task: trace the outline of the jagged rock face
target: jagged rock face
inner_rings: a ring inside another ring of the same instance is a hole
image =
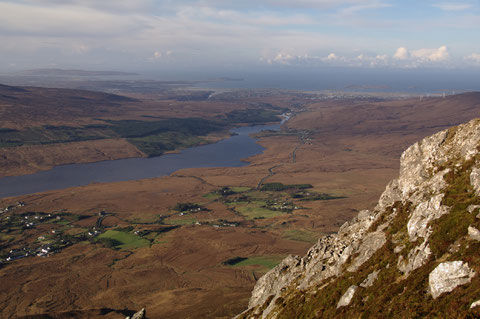
[[[290,284],[292,278],[299,276],[302,269],[300,266],[301,260],[299,256],[290,256],[285,259],[276,267],[271,271],[269,276],[262,276],[258,281],[252,293],[252,296],[249,302],[249,308],[259,304],[263,304],[269,296],[274,295]]]
[[[437,219],[448,212],[448,208],[441,205],[444,194],[438,194],[431,197],[430,200],[422,202],[415,208],[409,221],[408,220],[407,228],[410,241],[412,242],[416,241],[418,237],[427,238],[429,237],[431,230],[428,229],[428,225],[432,220]]]
[[[421,268],[431,255],[431,251],[429,246],[425,241],[418,246],[417,246],[410,250],[406,259],[401,255],[398,257],[397,268],[403,273],[407,275],[416,269]]]
[[[361,245],[358,248],[356,253],[358,256],[354,258],[351,265],[346,270],[350,272],[354,272],[358,270],[358,268],[371,258],[372,255],[381,247],[385,244],[386,240],[386,236],[384,232],[380,231],[377,231],[372,233],[368,233],[362,241]]]
[[[402,154],[399,178],[390,182],[373,211],[362,210],[356,218],[342,226],[337,234],[321,238],[303,258],[290,256],[258,281],[249,304],[249,309],[237,317],[244,318],[287,318],[286,312],[304,315],[291,310],[297,297],[305,303],[317,304],[316,298],[322,297],[322,291],[335,291],[340,282],[351,283],[341,290],[341,294],[335,302],[339,309],[329,310],[333,301],[326,303],[310,316],[320,317],[340,311],[346,312],[354,306],[356,300],[363,300],[356,304],[365,307],[372,298],[362,294],[370,289],[385,289],[391,285],[394,292],[405,285],[404,290],[410,285],[431,300],[444,293],[454,291],[456,286],[470,283],[476,273],[458,258],[462,251],[476,253],[470,259],[477,260],[476,246],[480,221],[475,218],[480,206],[480,120],[474,120],[468,123],[436,134],[412,145]],[[427,293],[428,288],[419,286],[415,281],[429,287],[431,295]],[[391,296],[395,298],[406,293],[401,291]],[[473,268],[480,267],[480,256],[477,265],[470,264]],[[303,311],[312,311],[313,306],[305,307]],[[455,253],[457,260],[449,261]],[[411,300],[419,300],[417,295]],[[468,305],[475,301],[469,300]]]
[[[472,278],[475,274],[469,267],[469,266],[461,261],[455,261],[451,262],[445,262],[440,264],[430,273],[429,278],[429,287],[431,295],[435,299],[439,297],[442,293],[450,292],[458,286],[470,283]]]

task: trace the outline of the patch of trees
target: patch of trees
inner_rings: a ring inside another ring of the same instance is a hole
[[[237,257],[239,256],[235,257],[234,257],[227,260],[222,263],[223,265],[227,265],[232,266],[241,262],[248,259],[249,258],[241,257]]]
[[[191,211],[198,211],[205,210],[207,209],[200,205],[195,203],[185,202],[179,202],[181,203],[177,203],[173,208],[173,210],[180,212]]]

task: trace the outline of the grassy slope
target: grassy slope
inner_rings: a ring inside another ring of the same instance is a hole
[[[106,232],[98,236],[100,240],[101,239],[105,239],[110,240],[112,245],[117,248],[123,249],[127,249],[145,247],[150,245],[150,241],[146,239],[141,238],[137,235],[126,232],[113,230],[107,230]]]

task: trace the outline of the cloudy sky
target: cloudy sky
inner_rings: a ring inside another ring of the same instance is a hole
[[[244,69],[263,67],[286,67],[310,68],[330,66],[372,68],[480,68],[480,0],[451,1],[417,0],[158,0],[0,0],[0,56],[2,61],[0,69],[13,70],[40,67],[140,70],[171,68],[183,69],[194,68]]]

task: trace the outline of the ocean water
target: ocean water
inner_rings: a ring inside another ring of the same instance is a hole
[[[374,68],[315,68],[311,69],[303,68],[282,67],[278,68],[261,68],[253,70],[226,70],[222,71],[192,70],[187,73],[160,72],[150,71],[143,74],[148,77],[159,80],[194,80],[199,81],[211,79],[228,78],[232,80],[198,82],[195,86],[202,88],[232,88],[255,89],[268,88],[313,91],[329,90],[340,91],[360,91],[417,93],[424,94],[444,92],[448,94],[469,91],[480,91],[480,68],[462,69],[444,69],[424,68],[402,69]]]

